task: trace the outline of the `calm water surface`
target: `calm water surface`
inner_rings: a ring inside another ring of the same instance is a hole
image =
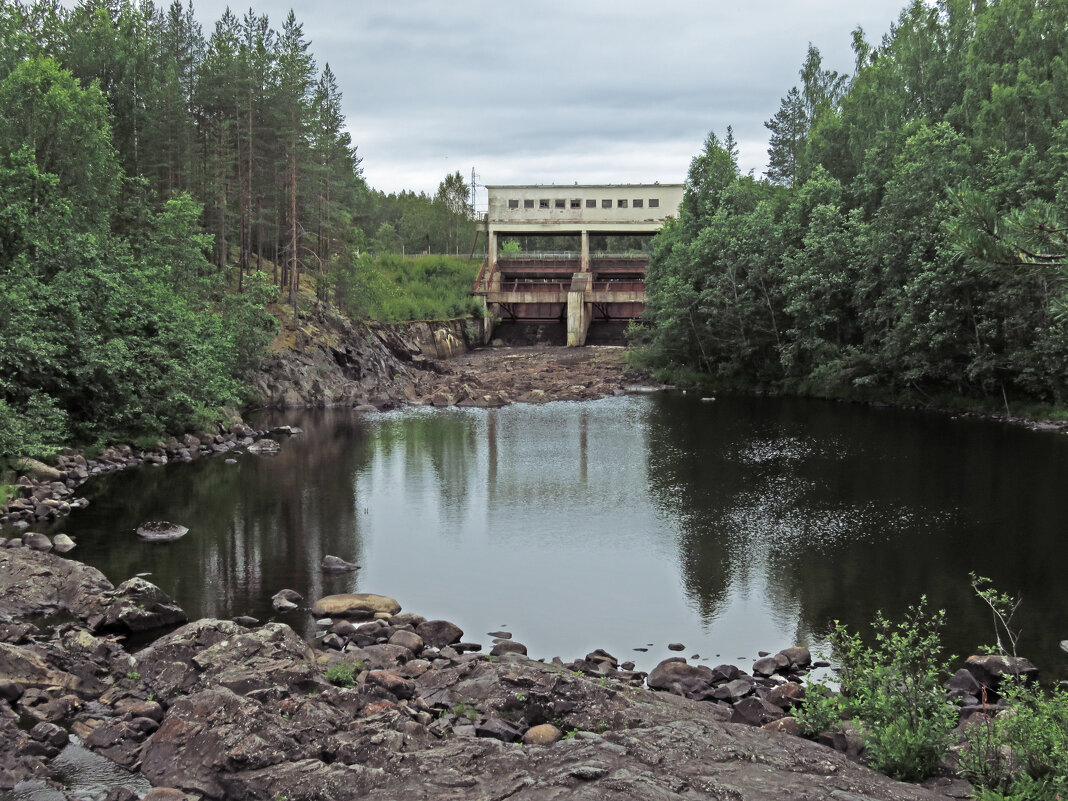
[[[92,480],[82,488],[92,504],[51,529],[68,531],[79,543],[73,555],[101,569],[114,583],[145,571],[194,617],[249,614],[311,630],[307,614],[273,614],[269,596],[287,586],[309,598],[347,590],[392,595],[409,611],[456,621],[471,639],[489,643],[485,633],[505,627],[536,656],[575,658],[598,646],[647,670],[667,655],[670,641],[713,661],[746,659],[796,643],[820,644],[834,618],[860,628],[880,609],[893,618],[923,595],[950,613],[949,647],[960,655],[991,639],[990,617],[969,591],[969,571],[990,576],[1001,589],[1023,592],[1021,648],[1051,675],[1068,677],[1059,641],[1068,637],[1067,436],[939,415],[790,399],[726,398],[709,403],[691,395],[662,394],[489,410],[409,410],[362,418],[347,411],[306,411],[272,415],[265,422],[300,425],[306,434],[286,440],[278,457],[241,456],[230,466],[221,458],[128,471]],[[191,528],[186,538],[172,544],[142,544],[132,530],[152,518],[173,520]],[[361,564],[357,574],[329,578],[317,569],[326,552]]]

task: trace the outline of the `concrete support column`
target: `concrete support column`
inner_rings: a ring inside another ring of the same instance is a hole
[[[567,347],[584,346],[590,320],[589,305],[586,301],[587,292],[590,286],[590,277],[588,273],[577,273],[573,275],[572,284],[567,295]]]
[[[589,273],[591,265],[590,259],[589,238],[589,234],[588,230],[582,230],[581,235],[581,261],[580,272]]]
[[[497,271],[497,248],[498,240],[497,233],[492,230],[488,232],[488,256],[489,272],[491,275]]]

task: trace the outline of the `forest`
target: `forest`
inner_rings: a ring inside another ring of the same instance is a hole
[[[811,45],[798,77],[767,126],[771,135],[767,179],[739,174],[734,134],[711,135],[691,163],[681,214],[657,236],[647,279],[649,327],[639,333],[648,360],[666,374],[723,387],[754,387],[819,396],[952,406],[985,406],[1010,411],[1036,404],[1063,408],[1068,390],[1068,297],[1068,4],[1062,0],[918,0],[907,7],[878,46],[854,30],[855,69],[847,75],[824,68],[819,50]]]
[[[220,409],[247,401],[245,378],[274,336],[278,322],[264,307],[276,299],[296,306],[303,280],[321,302],[332,301],[359,315],[442,312],[422,301],[405,304],[388,280],[400,270],[367,257],[367,253],[469,253],[473,234],[468,188],[459,172],[445,177],[436,195],[374,192],[367,186],[341,110],[341,93],[328,64],[318,69],[301,25],[292,13],[275,29],[265,15],[225,13],[208,32],[179,0],[165,7],[129,0],[84,0],[70,9],[52,0],[0,3],[0,351],[0,455],[46,455],[60,446],[168,433],[204,426]],[[465,266],[439,260],[433,269],[449,280]]]

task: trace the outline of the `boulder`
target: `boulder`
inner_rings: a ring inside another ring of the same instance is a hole
[[[788,667],[793,670],[807,669],[812,663],[812,659],[810,649],[804,646],[796,646],[784,649],[777,654],[784,656],[788,661]]]
[[[24,457],[16,460],[13,466],[18,471],[34,480],[51,482],[63,480],[64,474],[59,470],[34,459]]]
[[[754,663],[753,670],[754,674],[760,676],[768,677],[785,670],[789,667],[790,663],[788,658],[781,654],[760,658]]]
[[[501,656],[507,654],[516,654],[527,655],[527,649],[525,645],[516,641],[507,640],[496,643],[490,652],[491,656]]]
[[[359,566],[333,555],[327,555],[323,557],[320,567],[323,572],[332,573],[338,573],[351,572],[359,569]]]
[[[349,618],[367,618],[379,613],[394,615],[401,611],[401,605],[394,599],[381,595],[366,593],[351,593],[327,596],[316,601],[310,610],[314,617]]]
[[[14,616],[47,615],[63,610],[84,618],[89,614],[94,600],[102,593],[113,590],[112,585],[99,570],[81,563],[65,559],[55,554],[33,551],[27,548],[0,549],[0,613]]]
[[[92,631],[114,631],[141,632],[186,622],[187,615],[168,595],[155,585],[141,578],[135,577],[122,583],[113,592],[104,594],[95,601],[92,613],[88,615],[87,622]]]
[[[166,521],[147,521],[137,528],[137,534],[141,539],[151,542],[170,542],[179,539],[188,533],[189,529],[181,525]]]
[[[406,648],[416,655],[420,653],[424,647],[424,640],[416,633],[402,629],[394,632],[388,639],[388,643],[392,645],[397,645]]]
[[[416,632],[428,646],[439,648],[451,645],[460,641],[463,636],[464,631],[451,622],[444,620],[428,620],[416,626]]]
[[[700,700],[711,698],[715,688],[714,685],[715,677],[711,669],[702,665],[690,665],[682,657],[665,660],[658,664],[648,676],[647,683],[650,689],[665,691],[691,699]]]
[[[275,440],[268,438],[263,438],[247,446],[247,452],[258,455],[272,455],[277,454],[280,450],[280,444]]]
[[[1014,676],[1027,681],[1036,681],[1039,674],[1038,668],[1026,658],[990,654],[968,656],[964,668],[969,671],[980,686],[992,692],[997,693],[1003,679],[1008,676]]]
[[[22,535],[22,539],[23,545],[35,551],[46,552],[52,550],[53,546],[52,542],[46,535],[36,532],[27,532]]]
[[[529,729],[523,734],[522,741],[525,745],[550,745],[560,740],[563,736],[563,732],[553,724],[546,723],[534,726]]]
[[[53,539],[53,546],[56,551],[62,553],[68,552],[74,548],[76,544],[66,533],[59,533]]]

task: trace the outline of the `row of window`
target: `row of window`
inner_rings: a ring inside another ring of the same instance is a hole
[[[557,199],[553,200],[547,199],[539,199],[537,208],[541,210],[561,209],[569,208],[574,210],[581,209],[583,205],[582,199]],[[599,206],[603,209],[611,209],[615,203],[615,208],[623,209],[628,208],[628,203],[631,208],[644,208],[646,199],[636,198],[634,199],[618,199],[614,201],[610,199],[602,199]],[[520,209],[520,201],[516,199],[508,199],[508,206],[510,210]],[[535,209],[535,199],[526,199],[522,201],[524,209]],[[598,201],[594,199],[585,199],[585,209],[596,209]],[[648,208],[659,208],[659,198],[649,198],[648,203]]]

